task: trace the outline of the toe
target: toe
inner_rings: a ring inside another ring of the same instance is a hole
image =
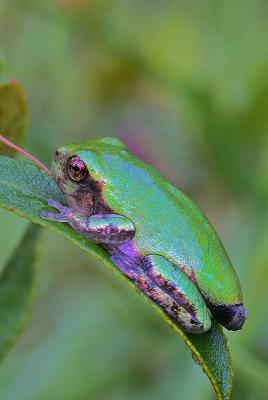
[[[49,205],[54,208],[58,209],[60,211],[64,209],[65,207],[63,206],[58,202],[51,198],[49,198],[48,201],[48,205]]]
[[[242,329],[243,326],[248,315],[247,311],[244,307],[243,304],[230,304],[232,305],[228,305],[212,306],[210,307],[213,315],[217,321],[229,330],[233,330],[233,331]]]

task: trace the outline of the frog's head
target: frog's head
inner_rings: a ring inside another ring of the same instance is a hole
[[[54,154],[51,167],[52,175],[65,197],[67,204],[76,210],[80,215],[88,216],[94,213],[98,213],[111,212],[102,195],[102,188],[106,181],[109,174],[109,166],[105,160],[105,154],[109,153],[118,154],[126,149],[125,145],[117,139],[109,137],[94,141],[90,141],[79,144],[73,144],[64,146],[57,149]]]

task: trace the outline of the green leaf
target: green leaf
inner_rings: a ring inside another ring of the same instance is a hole
[[[36,261],[37,245],[39,240],[41,228],[37,225],[30,223],[19,245],[8,262],[0,278],[0,360],[2,360],[6,353],[15,342],[22,330],[31,312],[34,298],[36,274]]]
[[[133,288],[141,294],[143,298],[153,306],[176,332],[183,337],[187,345],[191,350],[195,359],[201,366],[210,379],[219,399],[225,400],[229,398],[232,387],[232,373],[230,356],[225,337],[221,328],[217,323],[213,323],[212,327],[209,332],[199,335],[192,335],[184,333],[161,309],[154,304],[133,285],[113,264],[109,259],[105,251],[99,246],[91,243],[82,237],[66,224],[60,224],[52,221],[41,219],[39,215],[42,210],[48,210],[47,199],[50,198],[64,202],[62,195],[54,183],[52,179],[36,166],[27,162],[21,162],[4,157],[0,157],[0,206],[8,209],[36,223],[49,228],[59,233],[88,253],[95,256],[111,268],[125,281]]]
[[[23,90],[18,82],[14,80],[4,80],[0,82],[0,133],[14,143],[20,146],[24,141],[26,132],[28,117],[28,112],[27,105],[25,97]],[[12,156],[16,154],[16,152],[8,147],[0,143],[0,154]]]

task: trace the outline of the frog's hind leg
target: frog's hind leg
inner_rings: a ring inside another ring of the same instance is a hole
[[[119,250],[111,256],[112,261],[116,264],[121,271],[140,288],[143,293],[159,306],[176,322],[182,327],[184,331],[192,333],[202,333],[208,330],[211,325],[210,315],[205,303],[200,293],[197,288],[189,278],[173,264],[164,257],[156,255],[147,256],[140,262],[135,261]]]
[[[185,315],[178,315],[179,319],[184,318],[184,323],[187,323],[191,327],[192,331],[201,333],[207,331],[211,326],[210,312],[200,292],[196,286],[188,276],[174,264],[164,257],[159,255],[149,255],[144,258],[143,268],[151,279],[155,283],[166,293],[170,295],[175,301],[178,304],[186,311]]]

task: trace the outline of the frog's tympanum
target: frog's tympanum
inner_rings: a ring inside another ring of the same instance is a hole
[[[91,242],[98,243],[107,251],[112,262],[146,295],[187,332],[202,333],[210,329],[212,317],[229,330],[237,330],[242,328],[247,315],[243,302],[240,284],[237,276],[220,240],[211,225],[203,214],[189,198],[165,179],[156,169],[142,161],[129,152],[123,143],[114,138],[106,138],[62,147],[55,152],[52,164],[52,175],[65,197],[68,208],[50,198],[49,205],[57,209],[58,213],[42,212],[41,217],[68,224],[76,231]]]

